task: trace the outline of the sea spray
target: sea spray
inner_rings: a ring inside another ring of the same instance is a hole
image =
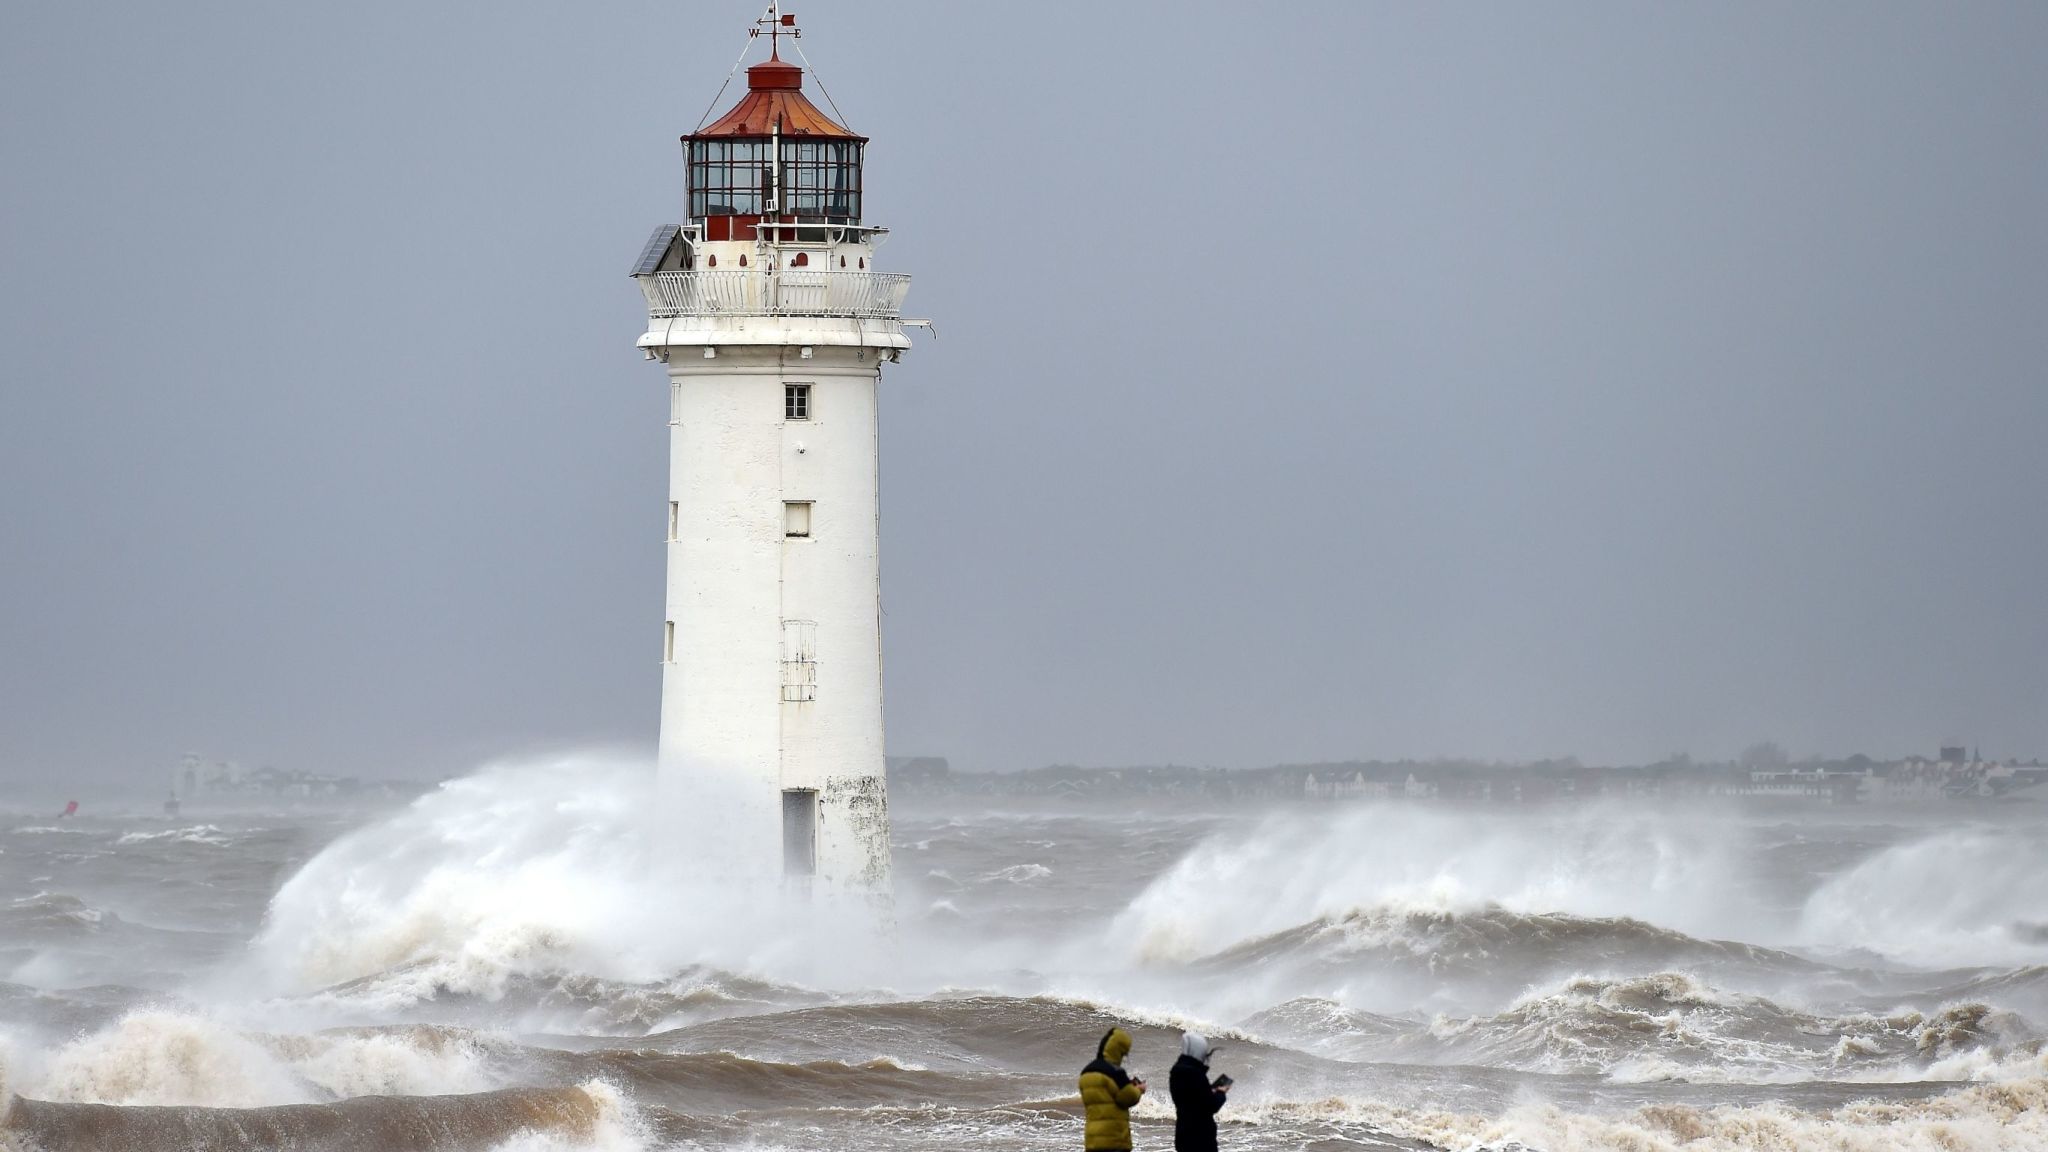
[[[792,897],[774,879],[735,877],[727,867],[717,779],[709,776],[699,790],[658,801],[651,765],[593,756],[501,764],[446,784],[395,815],[336,840],[284,884],[272,901],[246,973],[278,996],[329,990],[332,1002],[351,1001],[371,1017],[446,994],[497,999],[518,976],[572,974],[644,984],[698,964],[839,980],[888,972],[888,948],[868,907]]]
[[[2048,844],[2030,828],[1984,826],[1946,829],[1887,847],[1821,884],[1805,901],[1797,928],[1802,941],[1816,948],[1858,947],[1911,963],[1931,965],[2040,964],[2048,958]]]
[[[1679,821],[1619,807],[1589,808],[1548,820],[1428,809],[1377,803],[1340,812],[1284,813],[1204,842],[1139,895],[1113,929],[1144,960],[1183,961],[1324,917],[1365,909],[1459,911],[1497,905],[1514,911],[1638,918],[1698,935],[1756,927],[1735,829],[1704,820]]]

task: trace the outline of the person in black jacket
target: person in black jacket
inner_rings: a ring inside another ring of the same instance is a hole
[[[1183,1035],[1182,1054],[1170,1071],[1169,1087],[1176,1114],[1174,1147],[1177,1152],[1217,1152],[1218,1140],[1215,1116],[1224,1104],[1231,1081],[1226,1075],[1210,1081],[1207,1064],[1213,1049],[1206,1038],[1198,1033],[1188,1032]]]

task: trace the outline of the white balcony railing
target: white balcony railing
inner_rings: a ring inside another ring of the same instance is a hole
[[[738,270],[660,272],[638,278],[649,304],[651,319],[707,315],[897,318],[909,288],[910,276],[902,274],[795,269],[778,271]]]

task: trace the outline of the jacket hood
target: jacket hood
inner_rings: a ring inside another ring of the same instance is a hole
[[[1133,1037],[1120,1027],[1113,1027],[1104,1036],[1098,1046],[1097,1057],[1119,1066],[1133,1047]]]
[[[1207,1063],[1212,1048],[1206,1037],[1198,1033],[1190,1031],[1184,1033],[1182,1040],[1182,1054],[1203,1064]]]

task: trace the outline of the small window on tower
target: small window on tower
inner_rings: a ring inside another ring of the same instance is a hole
[[[811,384],[785,384],[785,418],[791,420],[810,420],[810,402]]]
[[[665,622],[663,663],[673,663],[675,646],[675,624],[672,620]]]
[[[808,538],[811,534],[811,518],[812,502],[806,501],[785,502],[785,533],[788,538]]]
[[[674,543],[678,538],[680,504],[676,501],[669,501],[668,506],[668,519],[667,540]]]
[[[681,424],[682,398],[682,386],[680,382],[674,382],[671,388],[671,405],[669,419],[671,425]]]

